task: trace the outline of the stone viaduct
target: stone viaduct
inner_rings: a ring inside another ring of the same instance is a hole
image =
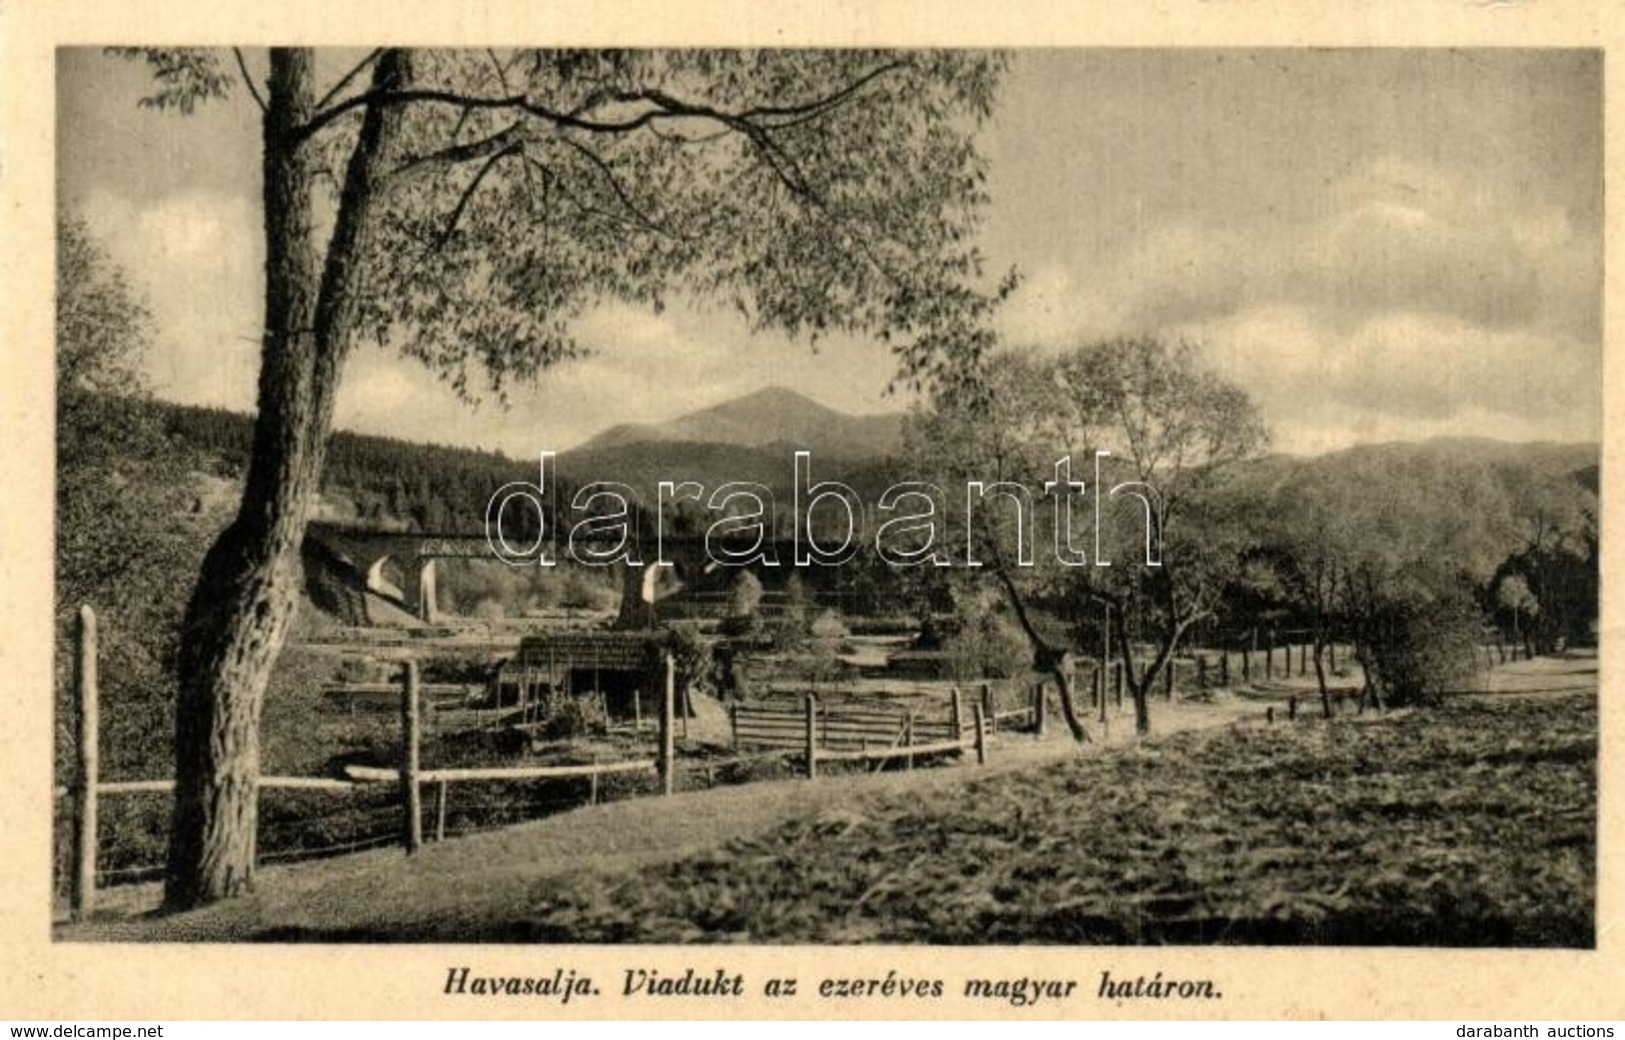
[[[428,533],[359,527],[312,520],[306,530],[307,549],[314,545],[348,565],[364,590],[427,622],[437,622],[435,562],[441,559],[496,559],[484,533]],[[683,590],[685,582],[720,567],[710,559],[703,537],[677,536],[664,540],[664,551],[675,566],[623,567],[623,621],[634,621],[629,605],[654,602]],[[772,542],[771,548],[778,558],[787,562],[794,558],[794,546],[790,542]],[[393,560],[400,582],[391,581],[385,569]]]

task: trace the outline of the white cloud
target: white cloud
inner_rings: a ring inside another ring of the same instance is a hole
[[[151,303],[158,339],[147,363],[147,374],[157,392],[177,401],[249,408],[253,406],[258,366],[258,343],[262,324],[262,252],[257,211],[246,199],[219,192],[192,189],[139,204],[111,191],[95,191],[82,200],[81,210],[93,233]]]
[[[1600,360],[1595,346],[1560,335],[1522,329],[1489,329],[1454,318],[1411,312],[1387,314],[1350,329],[1320,319],[1307,309],[1278,305],[1180,331],[1203,340],[1216,367],[1248,390],[1276,427],[1277,446],[1294,452],[1375,439],[1402,439],[1445,434],[1524,439],[1590,440],[1599,437],[1601,409]]]

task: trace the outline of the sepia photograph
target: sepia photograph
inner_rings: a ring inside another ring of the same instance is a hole
[[[57,51],[55,914],[57,940],[552,943],[1304,944],[1592,948],[1595,938],[1603,165],[1601,53],[1581,50],[611,50],[94,47]]]
[[[167,19],[6,16],[7,84],[37,87],[4,115],[8,317],[0,554],[14,591],[0,624],[16,710],[0,722],[9,857],[0,916],[19,1015],[371,1018],[1421,1018],[1601,1014],[1619,977],[1614,720],[1601,687],[1619,652],[1605,596],[1608,423],[1608,19],[1561,21],[1515,4],[1385,24],[1244,15],[1234,32],[1163,12],[1118,30],[1019,17],[917,27],[896,12],[829,11],[807,26],[692,4],[693,24],[621,11],[588,32],[574,9],[547,20],[339,17],[332,27],[201,10]]]

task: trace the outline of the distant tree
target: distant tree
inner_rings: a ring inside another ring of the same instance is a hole
[[[150,66],[158,87],[145,103],[185,112],[242,84],[261,114],[266,300],[256,429],[240,512],[206,558],[188,610],[176,734],[177,774],[165,904],[184,909],[244,891],[254,876],[260,702],[293,609],[296,563],[312,492],[319,486],[343,361],[359,341],[372,340],[427,363],[464,394],[482,372],[496,392],[583,352],[572,331],[582,313],[606,299],[659,308],[675,289],[740,310],[755,327],[810,337],[837,330],[888,342],[907,381],[945,379],[991,344],[986,318],[1012,281],[983,292],[974,229],[987,192],[974,134],[990,112],[1004,60],[990,53],[910,51],[377,50],[325,84],[315,50],[271,48],[266,79],[252,78],[241,53],[155,47],[124,52]]]
[[[955,498],[968,479],[991,489],[1002,482],[1035,490],[1056,481],[1056,492],[1077,498],[1070,537],[1059,531],[1059,501],[1034,497],[1023,532],[1032,549],[1030,566],[1014,556],[1020,546],[1012,507],[986,494],[967,525],[964,502],[950,501],[953,532],[965,528],[981,574],[997,582],[1033,651],[1035,668],[1055,678],[1065,719],[1076,740],[1088,738],[1070,686],[1075,647],[1039,623],[1039,606],[1080,616],[1089,605],[1110,607],[1111,632],[1135,706],[1137,731],[1150,732],[1147,696],[1191,625],[1212,615],[1227,584],[1240,567],[1245,541],[1239,505],[1224,481],[1229,468],[1257,454],[1268,438],[1256,408],[1243,392],[1204,367],[1193,345],[1148,338],[1094,343],[1048,358],[1017,350],[997,357],[963,386],[937,395],[932,408],[913,416],[904,438],[923,465],[933,459]],[[1056,463],[1069,458],[1074,482],[1091,483],[1096,450],[1113,453],[1101,473],[1111,486],[1096,489],[1102,509],[1100,549],[1110,565],[1061,565],[1053,547],[1065,541],[1090,557],[1095,550],[1085,498],[1058,486]],[[1152,645],[1150,660],[1141,661],[1136,644],[1143,639]]]
[[[1568,474],[1535,472],[1525,469],[1510,479],[1510,511],[1518,545],[1499,569],[1503,584],[1508,577],[1520,577],[1532,603],[1525,602],[1521,618],[1514,612],[1514,623],[1528,622],[1519,628],[1534,653],[1553,653],[1560,638],[1573,641],[1585,638],[1598,610],[1598,508],[1595,494]]]
[[[102,246],[96,242],[83,218],[71,212],[58,215],[56,290],[56,369],[59,394],[70,399],[87,392],[126,397],[144,388],[140,365],[153,340],[152,312]]]
[[[59,648],[69,647],[78,607],[89,604],[99,615],[99,652],[104,676],[117,677],[103,686],[103,769],[112,776],[136,763],[149,767],[165,763],[174,702],[173,659],[182,614],[171,589],[175,575],[195,572],[214,519],[199,511],[191,489],[175,480],[176,462],[187,465],[187,454],[167,447],[158,412],[149,401],[141,364],[155,332],[147,304],[77,214],[59,212],[55,365],[57,382],[54,566],[56,628]],[[56,757],[61,777],[73,764],[71,651],[56,654]]]
[[[1089,595],[1110,607],[1110,624],[1134,705],[1137,732],[1150,732],[1148,695],[1192,626],[1217,612],[1222,594],[1240,571],[1251,537],[1244,522],[1249,504],[1232,484],[1237,465],[1256,457],[1268,442],[1268,432],[1255,405],[1241,389],[1206,366],[1194,343],[1144,337],[1096,343],[1068,353],[1059,360],[1059,376],[1077,428],[1092,432],[1091,444],[1114,452],[1145,501],[1125,498],[1113,508],[1139,513],[1161,545],[1160,566],[1146,566],[1129,545],[1114,548],[1111,567],[1078,569]],[[1135,635],[1151,644],[1149,660],[1139,660]],[[1135,530],[1119,522],[1113,530]]]
[[[1532,656],[1532,646],[1529,640],[1527,622],[1539,617],[1540,609],[1539,601],[1521,574],[1510,573],[1503,576],[1496,585],[1496,598],[1498,606],[1511,617],[1513,626],[1513,638],[1515,645],[1523,645],[1527,656]]]
[[[805,645],[811,634],[813,599],[804,579],[799,571],[792,571],[784,587],[782,609],[773,626],[774,642],[781,648],[792,648]]]
[[[1072,689],[1075,650],[1060,634],[1042,629],[1033,612],[1059,594],[1066,579],[1048,544],[1052,528],[1043,522],[1041,486],[1053,477],[1055,460],[1079,448],[1080,432],[1065,422],[1071,416],[1057,386],[1054,362],[1029,351],[1010,350],[991,358],[973,380],[939,389],[928,406],[916,407],[904,424],[904,451],[919,483],[943,491],[937,553],[946,568],[927,561],[911,565],[908,570],[929,576],[945,570],[948,582],[977,584],[991,581],[1009,607],[1018,629],[1027,641],[1030,666],[1056,681],[1064,720],[1076,741],[1090,739]],[[952,646],[954,636],[941,637],[927,614],[921,642]],[[970,503],[968,487],[974,482],[993,490]],[[997,492],[1000,487],[1028,489],[1027,501]]]
[[[1595,614],[1594,493],[1564,474],[1544,472],[1536,461],[1463,453],[1447,444],[1367,447],[1291,464],[1257,492],[1262,506],[1258,527],[1266,544],[1257,560],[1271,567],[1288,608],[1311,625],[1320,641],[1331,627],[1351,641],[1367,682],[1362,695],[1380,705],[1415,625],[1434,625],[1444,618],[1458,623],[1450,638],[1466,631],[1479,640],[1482,625],[1497,614],[1538,649],[1537,630],[1581,630]],[[1480,606],[1470,625],[1462,620],[1459,600],[1465,588]],[[1560,602],[1568,605],[1573,620],[1554,622],[1549,616]],[[1435,691],[1461,685],[1460,674],[1430,684]],[[1420,687],[1407,678],[1402,696],[1417,699]],[[1549,600],[1540,599],[1535,575],[1545,578]],[[1450,610],[1432,611],[1431,603],[1451,603]],[[1398,669],[1410,675],[1423,674],[1407,664]]]
[[[764,594],[761,582],[750,570],[741,568],[735,574],[730,584],[728,602],[722,628],[724,634],[738,636],[750,634],[756,630],[760,622],[758,611]]]
[[[1351,515],[1344,507],[1343,497],[1330,476],[1320,469],[1302,469],[1295,472],[1272,496],[1262,528],[1272,536],[1273,562],[1286,600],[1308,620],[1316,680],[1324,718],[1333,715],[1325,663],[1326,649],[1335,638],[1348,598],[1354,554],[1351,543],[1359,534],[1350,527]]]

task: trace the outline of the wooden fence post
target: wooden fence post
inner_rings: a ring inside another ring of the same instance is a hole
[[[1265,676],[1266,680],[1273,680],[1274,664],[1274,633],[1272,632],[1265,647]]]
[[[983,708],[979,703],[975,708],[975,751],[978,765],[985,765],[987,758],[987,722]]]
[[[682,692],[681,699],[682,737],[686,742],[689,738],[689,718],[692,712],[692,706],[690,698],[690,691],[688,686],[685,682]]]
[[[408,854],[416,853],[422,846],[422,812],[419,782],[420,741],[419,706],[419,674],[417,660],[406,662],[401,704],[402,734],[400,778],[403,808],[403,842]]]
[[[805,740],[806,772],[808,779],[817,779],[817,753],[816,730],[817,700],[815,694],[808,692],[804,696],[805,718]]]
[[[912,751],[915,741],[915,713],[911,710],[905,719],[903,740],[905,748],[910,749],[906,757],[906,769],[911,772],[914,767],[914,756]]]
[[[1125,662],[1119,661],[1113,665],[1114,685],[1114,696],[1115,706],[1120,712],[1122,708],[1125,684]]]
[[[1220,666],[1220,686],[1228,688],[1230,684],[1230,676],[1229,653],[1228,648],[1221,649]]]
[[[1288,714],[1289,720],[1295,720],[1297,716],[1297,698],[1294,696],[1289,698],[1288,707]]]
[[[1046,687],[1043,681],[1039,681],[1034,685],[1033,698],[1034,732],[1036,738],[1041,739],[1046,735],[1047,717],[1047,696]],[[1104,683],[1101,682],[1101,703],[1104,704]]]
[[[1266,722],[1272,724],[1274,721],[1274,710],[1273,706],[1266,707]]]
[[[1241,651],[1242,669],[1243,684],[1250,684],[1251,651],[1245,648]]]
[[[659,762],[661,775],[662,794],[668,796],[673,794],[675,789],[675,728],[674,724],[675,700],[675,666],[672,654],[668,650],[664,655],[664,679],[659,738],[660,744]]]
[[[435,808],[436,816],[435,842],[444,842],[447,816],[448,784],[444,779],[437,783],[436,790],[436,804]]]
[[[950,715],[950,723],[956,740],[962,739],[963,723],[963,707],[960,689],[956,685],[951,688]]]
[[[1299,677],[1307,674],[1309,647],[1307,643],[1300,644],[1299,665]]]
[[[997,718],[993,706],[992,686],[990,682],[982,682],[980,692],[981,706],[985,717],[990,720],[996,731],[997,725]]]
[[[1197,665],[1197,685],[1198,691],[1205,691],[1208,687],[1208,664],[1206,654],[1197,655],[1196,661]]]
[[[78,768],[74,786],[74,817],[73,870],[71,882],[70,909],[75,920],[82,920],[94,910],[96,890],[97,839],[98,821],[97,786],[99,779],[99,710],[97,628],[95,610],[85,604],[79,609],[77,623],[77,651],[74,689],[77,712],[77,740]]]

